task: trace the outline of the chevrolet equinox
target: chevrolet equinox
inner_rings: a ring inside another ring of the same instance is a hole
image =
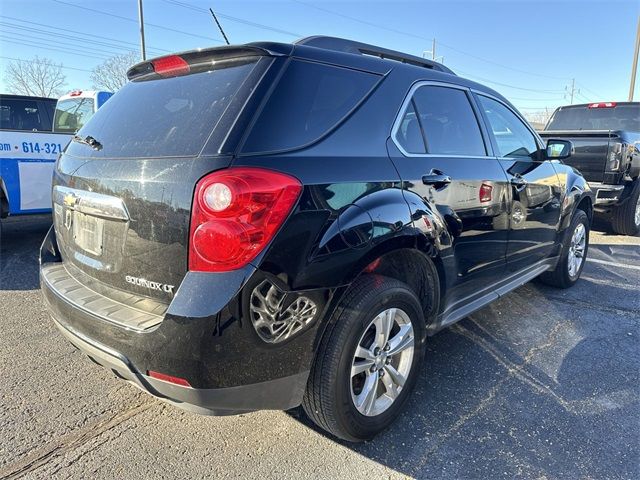
[[[497,92],[459,76],[441,64],[368,44],[317,35],[292,44],[256,43],[186,52],[139,63],[128,70],[129,82],[110,99],[77,134],[56,162],[52,193],[54,224],[40,249],[41,287],[55,324],[65,337],[95,362],[161,400],[201,414],[225,415],[264,409],[289,409],[301,405],[315,424],[342,439],[359,441],[371,438],[398,416],[418,378],[427,338],[535,277],[563,289],[577,282],[586,260],[593,196],[581,174],[561,161],[572,153],[572,142],[550,139],[545,144],[511,104]]]

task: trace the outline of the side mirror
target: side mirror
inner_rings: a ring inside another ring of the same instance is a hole
[[[564,140],[558,139],[550,139],[547,141],[546,152],[546,159],[555,159],[559,160],[567,158],[574,154],[574,147],[571,141]]]

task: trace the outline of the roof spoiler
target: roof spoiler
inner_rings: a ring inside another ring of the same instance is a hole
[[[156,69],[159,64],[174,64],[170,67],[176,72],[188,73],[189,72],[193,73],[212,69],[216,62],[233,61],[241,61],[259,56],[267,56],[280,54],[255,45],[241,45],[239,46],[224,46],[190,51],[173,54],[155,58],[141,62],[131,67],[127,72],[127,76],[129,80],[139,79],[153,77],[157,73]]]
[[[455,75],[453,71],[440,63],[419,57],[373,45],[336,37],[324,36],[311,36],[300,39],[295,42],[296,45],[302,45],[354,54],[362,55],[375,56],[384,59],[388,59],[401,62],[450,74]]]

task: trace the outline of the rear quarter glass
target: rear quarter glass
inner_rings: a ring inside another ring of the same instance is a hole
[[[91,119],[78,133],[81,138],[94,137],[103,147],[98,150],[77,142],[71,142],[66,153],[75,156],[105,158],[136,158],[185,157],[198,155],[218,123],[229,126],[232,122],[220,122],[232,101],[238,96],[247,97],[251,90],[246,84],[256,69],[262,70],[268,65],[256,57],[232,62],[226,62],[208,71],[180,76],[140,81],[135,80],[127,83],[95,113]]]
[[[299,60],[291,60],[271,95],[267,100],[251,130],[242,148],[242,153],[259,153],[289,150],[305,146],[315,142],[336,126],[364,100],[380,79],[378,75],[336,66]]]

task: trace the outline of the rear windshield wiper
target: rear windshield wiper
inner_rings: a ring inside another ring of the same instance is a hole
[[[77,135],[73,136],[72,141],[84,144],[90,146],[92,149],[97,150],[101,150],[102,148],[102,144],[93,137],[88,135],[84,138],[81,137]]]

